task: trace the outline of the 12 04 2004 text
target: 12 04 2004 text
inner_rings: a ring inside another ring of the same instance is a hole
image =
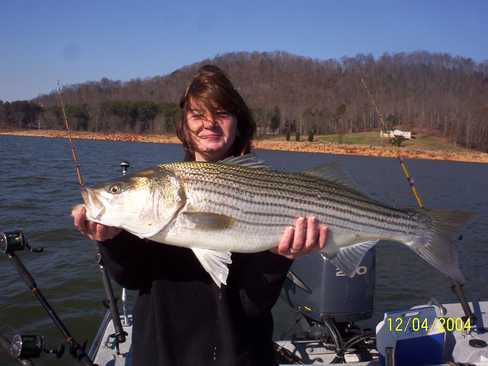
[[[406,318],[398,316],[399,317],[391,317],[387,318],[387,328],[389,332],[406,333],[418,333],[420,332],[425,333],[431,331],[435,331],[442,332],[440,331],[456,332],[469,331],[473,326],[470,319],[464,319],[460,317],[438,317],[431,319],[416,317],[410,317]]]

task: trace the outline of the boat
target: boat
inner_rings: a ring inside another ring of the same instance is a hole
[[[363,260],[356,278],[337,276],[337,269],[317,253],[296,260],[289,273],[283,290],[289,303],[300,315],[295,331],[286,339],[275,340],[275,349],[280,365],[312,364],[317,365],[345,364],[350,365],[443,365],[448,361],[452,365],[488,365],[488,301],[478,301],[466,302],[458,286],[459,303],[440,304],[435,300],[407,309],[394,310],[386,312],[383,320],[378,323],[375,330],[362,329],[355,325],[356,321],[370,317],[373,309],[375,254],[373,249]],[[120,323],[126,335],[125,343],[117,343],[116,330],[111,313],[107,311],[89,351],[90,358],[99,366],[132,366],[131,351],[132,317],[129,313],[120,315]],[[345,302],[344,297],[347,292],[350,300]]]
[[[389,366],[418,365],[444,365],[447,361],[452,365],[488,365],[488,301],[466,301],[460,284],[454,283],[453,288],[460,303],[441,304],[433,299],[427,303],[407,309],[394,309],[385,313],[384,317],[373,330],[363,329],[355,324],[358,320],[369,319],[373,311],[373,299],[375,276],[375,252],[373,248],[363,259],[354,277],[346,277],[332,264],[323,258],[319,251],[295,260],[287,276],[283,291],[290,306],[299,314],[294,331],[285,339],[280,339],[273,342],[280,365],[314,364],[319,365],[345,364],[352,365],[385,365]],[[24,250],[37,251],[42,249],[30,247],[22,232],[0,232],[0,251],[11,259],[22,278],[64,336],[71,355],[83,365],[114,366],[132,366],[131,348],[133,319],[127,308],[127,298],[125,290],[122,294],[122,316],[115,304],[111,282],[100,258],[100,263],[109,307],[88,352],[73,337],[39,290],[34,280],[15,252]],[[53,353],[61,358],[64,349],[46,350],[43,345],[43,337],[34,335],[16,335],[10,340],[0,335],[0,345],[22,365],[34,365],[31,359],[40,357],[43,352]]]

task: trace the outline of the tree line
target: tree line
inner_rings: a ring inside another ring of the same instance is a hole
[[[176,103],[158,103],[151,101],[109,100],[100,103],[90,104],[85,103],[79,104],[66,104],[65,110],[70,126],[74,130],[101,132],[157,133],[158,132],[171,133],[175,132],[176,123],[182,114]],[[45,106],[36,101],[17,101],[10,103],[0,101],[0,128],[36,129],[64,129],[65,125],[62,109],[59,105]]]
[[[239,52],[226,54],[181,68],[168,75],[122,82],[106,79],[67,86],[62,89],[68,113],[76,130],[172,133],[180,114],[177,103],[187,84],[198,68],[207,63],[217,64],[226,72],[250,106],[258,126],[258,134],[291,133],[306,134],[312,132],[320,134],[378,130],[383,127],[374,103],[378,106],[388,127],[400,126],[404,128],[430,131],[466,147],[488,151],[488,61],[477,63],[470,59],[446,54],[420,51],[411,53],[385,54],[377,59],[370,55],[359,55],[339,59],[318,60],[294,55],[284,52],[260,53]],[[10,103],[0,103],[0,122],[2,127],[31,128],[63,128],[57,94],[53,92],[28,101],[18,101]]]

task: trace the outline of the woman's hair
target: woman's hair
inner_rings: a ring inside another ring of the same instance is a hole
[[[228,152],[228,156],[238,156],[250,152],[251,148],[251,140],[255,132],[255,123],[248,107],[240,94],[236,91],[231,82],[222,70],[216,66],[212,65],[206,65],[201,67],[191,81],[180,101],[180,107],[182,110],[182,118],[178,122],[176,128],[177,135],[184,147],[186,161],[195,159],[195,152],[188,128],[186,116],[190,109],[192,101],[208,109],[212,116],[221,109],[235,116],[237,121],[236,136],[234,142]]]

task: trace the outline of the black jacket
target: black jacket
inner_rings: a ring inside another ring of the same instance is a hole
[[[200,264],[190,249],[171,246],[140,239],[126,232],[122,232],[115,238],[100,244],[105,264],[113,278],[122,286],[140,291],[133,311],[134,321],[132,347],[134,366],[203,366],[207,365],[224,366],[269,366],[275,364],[272,343],[273,324],[271,309],[278,297],[291,261],[268,251],[250,254],[233,253],[227,286],[217,287]]]

